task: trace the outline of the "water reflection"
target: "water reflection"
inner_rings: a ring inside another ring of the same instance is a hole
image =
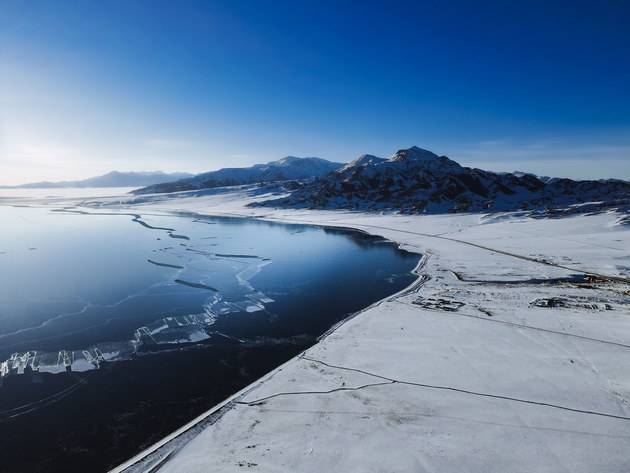
[[[21,310],[23,329],[1,333],[2,352],[12,347],[29,346],[28,350],[11,353],[5,361],[0,362],[0,380],[8,375],[23,374],[27,368],[34,372],[59,373],[66,371],[81,372],[99,368],[101,362],[128,360],[149,345],[192,344],[209,340],[213,334],[210,328],[218,317],[234,312],[250,313],[262,310],[273,300],[254,288],[249,281],[261,271],[262,267],[270,263],[270,259],[251,254],[232,254],[201,250],[206,244],[193,245],[191,239],[215,239],[219,236],[207,236],[181,219],[177,223],[187,228],[191,236],[175,233],[176,229],[153,222],[176,217],[168,216],[151,216],[148,223],[141,215],[105,212],[94,213],[73,209],[53,210],[59,218],[70,216],[82,219],[81,225],[94,225],[102,229],[99,218],[107,217],[108,234],[117,231],[111,228],[112,216],[118,221],[127,217],[145,229],[165,232],[168,237],[187,241],[177,246],[155,246],[150,250],[158,256],[146,259],[151,265],[171,270],[172,280],[142,278],[150,287],[135,294],[129,294],[122,300],[101,301],[97,303],[85,299],[85,294],[76,294],[75,281],[67,280],[72,293],[60,294],[57,287],[57,299],[70,300],[74,298],[84,304],[78,311],[62,314],[50,313],[48,318],[38,325],[28,327],[29,311]],[[163,317],[135,328],[127,339],[120,341],[104,341],[76,349],[61,348],[53,352],[40,349],[51,345],[42,342],[52,339],[65,339],[79,344],[78,337],[54,336],[60,327],[69,328],[69,320],[74,324],[69,330],[73,332],[90,330],[95,320],[113,316],[125,310],[126,302],[132,299],[147,299],[149,295],[164,294],[172,300],[170,292],[179,290],[173,284],[198,290],[195,299],[201,302],[199,312]],[[94,239],[87,241],[83,236],[80,246],[93,253],[105,254],[123,262],[119,256],[120,248],[112,243],[93,245]],[[55,220],[38,209],[21,210],[13,215],[32,223]],[[132,258],[128,264],[123,264],[113,272],[120,279],[129,279],[131,265],[141,262]],[[42,258],[41,272],[51,274],[61,262]],[[89,265],[92,273],[104,273],[102,255],[100,261]],[[48,234],[39,246],[43,247],[51,243]],[[1,319],[9,319],[17,314],[0,313]],[[124,237],[127,242],[133,237],[125,227]],[[192,224],[218,223],[195,219]],[[42,312],[48,307],[46,301],[40,300]],[[91,312],[100,312],[101,316],[85,317]],[[132,244],[133,252],[141,250]],[[32,287],[23,287],[23,291],[28,292]],[[26,283],[29,275],[22,275]],[[41,318],[35,317],[33,322],[39,322]],[[9,299],[9,294],[5,294],[4,300]],[[84,266],[85,259],[78,262]],[[19,245],[13,251],[19,251]]]
[[[81,372],[99,368],[102,362],[128,360],[149,347],[154,351],[156,345],[182,345],[206,342],[215,335],[212,327],[218,319],[232,313],[251,313],[265,310],[274,299],[265,293],[278,295],[299,294],[306,290],[325,296],[332,276],[339,282],[351,281],[364,271],[356,249],[364,251],[377,247],[382,241],[366,234],[338,229],[273,224],[252,220],[217,218],[184,218],[173,215],[141,215],[136,213],[87,211],[74,208],[48,209],[21,207],[3,209],[6,232],[3,238],[3,270],[13,276],[1,289],[0,330],[0,378],[23,373],[27,368],[34,372],[59,373],[67,371]],[[264,267],[273,262],[275,267],[268,270],[258,290],[250,282]],[[268,322],[277,323],[278,315],[268,313]],[[384,281],[393,282],[397,274],[384,275]],[[164,245],[165,238],[178,240],[178,244]]]
[[[104,471],[180,426],[301,351],[343,317],[407,286],[415,278],[409,273],[419,258],[371,236],[343,230],[296,225],[284,225],[244,219],[208,218],[199,216],[67,208],[53,212],[45,208],[0,206],[3,230],[0,240],[0,407],[0,471]]]

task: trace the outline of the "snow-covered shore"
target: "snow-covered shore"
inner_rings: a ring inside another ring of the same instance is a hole
[[[421,279],[411,289],[380,302],[337,327],[319,343],[170,437],[159,449],[152,449],[112,471],[120,472],[295,471],[410,471],[627,472],[630,468],[630,227],[615,213],[535,220],[519,214],[405,216],[326,211],[302,211],[244,207],[245,203],[263,198],[250,186],[240,191],[102,200],[87,205],[109,204],[205,214],[242,216],[354,228],[385,237],[423,255],[418,271]]]

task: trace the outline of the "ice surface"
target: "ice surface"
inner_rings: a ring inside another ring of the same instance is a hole
[[[110,362],[128,360],[144,346],[151,346],[175,344],[192,344],[210,339],[213,333],[207,330],[213,325],[220,314],[239,311],[252,312],[264,309],[263,303],[257,303],[260,299],[272,301],[258,293],[252,299],[257,302],[248,301],[222,302],[217,303],[219,312],[212,306],[216,304],[212,300],[202,313],[176,317],[166,317],[135,330],[131,339],[120,342],[101,343],[81,350],[52,352],[32,351],[12,354],[8,359],[0,363],[0,377],[22,374],[26,365],[36,372],[59,373],[70,371],[81,372],[99,368],[102,361]]]
[[[62,373],[68,371],[82,372],[100,368],[102,363],[127,360],[144,348],[149,347],[151,352],[159,351],[159,346],[172,345],[192,345],[210,340],[213,335],[210,328],[220,316],[237,312],[253,313],[264,309],[264,305],[274,300],[254,288],[248,280],[259,273],[262,267],[270,263],[269,259],[257,255],[207,252],[190,245],[182,248],[166,247],[156,250],[162,257],[146,260],[151,264],[167,270],[176,270],[179,277],[173,279],[174,283],[199,291],[208,291],[208,296],[201,308],[202,312],[181,316],[160,318],[133,331],[128,340],[104,342],[74,350],[67,350],[62,347],[57,351],[30,351],[15,353],[0,363],[0,378],[23,374],[27,365],[33,372]],[[96,215],[131,216],[133,221],[150,230],[167,233],[170,237],[190,242],[190,237],[172,232],[176,231],[135,213],[127,214],[117,214],[102,212]],[[91,215],[86,211],[67,208],[58,213]],[[89,301],[83,301],[84,309],[92,305]],[[182,257],[182,251],[186,251],[193,256]]]
[[[596,471],[626,473],[630,464],[630,382],[630,293],[627,275],[630,241],[628,226],[617,224],[628,217],[612,212],[558,219],[532,219],[520,214],[406,216],[324,211],[253,209],[242,206],[258,197],[243,191],[198,197],[185,196],[153,205],[195,208],[199,212],[221,212],[279,220],[356,228],[397,241],[402,247],[427,254],[418,270],[423,278],[407,291],[375,305],[335,329],[318,344],[230,400],[215,415],[201,433],[190,425],[149,451],[113,472],[147,472],[159,461],[161,473],[237,471],[244,468],[265,471],[427,471],[442,472],[567,471],[585,473]]]

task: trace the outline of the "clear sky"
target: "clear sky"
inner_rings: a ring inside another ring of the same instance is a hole
[[[85,178],[111,171],[152,170],[202,172],[229,166],[246,166],[287,156],[316,156],[345,163],[366,152],[388,158],[398,149],[417,145],[467,165],[497,171],[523,170],[539,174],[578,178],[630,177],[630,2],[623,0],[509,0],[364,1],[98,0],[0,0],[0,184]]]

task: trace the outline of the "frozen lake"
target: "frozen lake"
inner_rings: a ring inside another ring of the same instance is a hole
[[[410,273],[419,258],[383,240],[351,231],[241,219],[214,218],[162,213],[142,213],[68,207],[6,206],[0,206],[2,233],[0,240],[0,445],[2,456],[0,471],[104,471],[137,452],[315,342],[317,337],[345,316],[406,287],[415,279]]]

